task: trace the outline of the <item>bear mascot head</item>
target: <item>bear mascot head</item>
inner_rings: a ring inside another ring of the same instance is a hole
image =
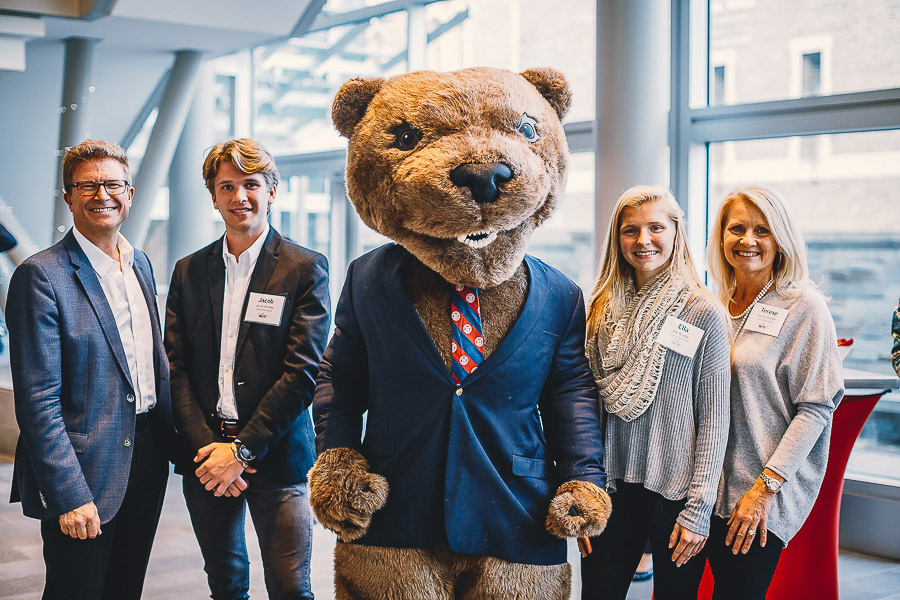
[[[524,253],[533,231],[553,213],[565,186],[568,152],[562,121],[572,97],[563,74],[551,69],[530,69],[519,74],[491,68],[473,68],[449,73],[417,72],[386,79],[355,79],[344,84],[335,97],[332,114],[336,128],[347,139],[347,194],[365,225],[395,241],[352,262],[335,315],[335,333],[324,356],[314,402],[318,459],[309,476],[311,506],[322,524],[338,533],[335,578],[337,598],[568,598],[570,571],[562,538],[599,534],[609,517],[610,503],[605,491],[597,393],[584,354],[584,303],[580,290],[559,271]]]

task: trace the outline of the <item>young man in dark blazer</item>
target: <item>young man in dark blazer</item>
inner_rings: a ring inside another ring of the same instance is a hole
[[[167,449],[172,447],[173,434],[167,363],[160,330],[152,268],[145,254],[135,248],[118,232],[129,212],[134,194],[127,157],[120,146],[90,139],[68,150],[63,160],[64,197],[72,213],[74,226],[59,242],[24,261],[12,275],[7,304],[11,364],[19,437],[16,452],[11,501],[21,501],[26,516],[40,519],[46,575],[43,599],[139,599],[160,513],[168,474]]]
[[[225,222],[226,232],[222,238],[177,263],[172,276],[166,310],[165,344],[171,367],[173,413],[183,448],[175,469],[182,474],[185,499],[204,560],[213,599],[246,598],[249,588],[249,570],[244,531],[245,506],[249,508],[259,540],[269,597],[275,599],[313,598],[309,581],[311,523],[305,476],[315,459],[312,423],[308,412],[329,327],[328,273],[326,257],[285,240],[266,220],[277,191],[278,175],[272,155],[255,140],[239,139],[216,145],[205,159],[203,172],[212,200]]]

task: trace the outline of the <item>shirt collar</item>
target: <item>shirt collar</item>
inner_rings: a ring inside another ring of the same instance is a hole
[[[87,257],[92,267],[99,277],[108,275],[120,269],[120,263],[110,257],[80,232],[77,227],[73,227],[73,235]],[[117,232],[117,246],[120,258],[122,272],[133,267],[134,248],[120,232]]]
[[[250,264],[255,264],[261,251],[269,232],[270,226],[266,223],[265,228],[249,248],[242,253],[239,258],[235,258],[233,254],[229,251],[227,239],[227,231],[223,238],[223,258],[227,266],[229,262],[229,257],[236,265],[239,260],[243,261],[245,254]]]

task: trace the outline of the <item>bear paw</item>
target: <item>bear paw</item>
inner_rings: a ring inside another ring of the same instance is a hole
[[[581,481],[569,481],[558,488],[556,495],[551,502],[545,524],[547,531],[553,535],[562,538],[599,535],[604,529],[612,510],[611,499],[605,491],[592,483]]]
[[[311,508],[318,521],[325,527],[335,532],[341,542],[352,542],[366,533],[374,513],[385,505],[388,493],[388,482],[383,476],[369,472],[367,460],[358,452],[348,448],[337,448],[324,451],[318,458],[308,475]]]

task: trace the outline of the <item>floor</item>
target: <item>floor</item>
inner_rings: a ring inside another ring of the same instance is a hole
[[[171,475],[162,519],[152,554],[143,598],[150,600],[201,600],[209,597],[198,547],[192,533],[181,492],[180,476]],[[44,579],[39,529],[36,521],[22,517],[19,505],[0,503],[0,598],[31,600],[39,599]],[[900,563],[842,551],[839,564],[842,600],[872,600],[887,599],[900,600]],[[318,525],[314,531],[312,577],[312,586],[318,600],[333,599],[331,554],[335,542],[332,534]],[[248,518],[248,544],[251,554],[251,597],[265,598],[258,547]],[[629,600],[650,600],[652,591],[652,583],[635,583],[627,596]],[[12,471],[12,465],[4,461],[0,466],[0,497],[7,497]],[[579,596],[576,551],[570,546],[570,560],[575,566],[573,599]]]

